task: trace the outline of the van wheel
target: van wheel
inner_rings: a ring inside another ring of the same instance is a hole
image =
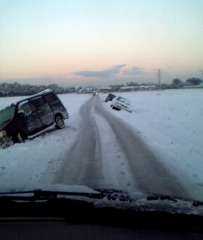
[[[63,129],[65,126],[64,120],[61,116],[57,116],[56,119],[55,123],[56,121],[56,128],[59,129]]]

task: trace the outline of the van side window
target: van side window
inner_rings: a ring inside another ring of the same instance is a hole
[[[46,104],[45,100],[41,97],[38,98],[30,100],[30,103],[36,108],[40,108]]]
[[[52,103],[58,101],[58,99],[55,94],[51,93],[49,94],[48,94],[44,96],[45,100],[49,103]]]
[[[24,111],[25,115],[25,116],[29,116],[32,112],[32,110],[29,104],[30,103],[26,103],[22,105],[21,105],[18,110],[18,112],[22,110]]]

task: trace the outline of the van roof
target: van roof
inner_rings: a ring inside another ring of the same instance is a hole
[[[50,89],[46,89],[38,93],[27,97],[17,102],[17,103],[21,103],[20,102],[28,100],[33,98],[36,97],[49,93],[53,93],[54,92]]]
[[[54,92],[50,89],[46,89],[38,93],[27,97],[23,99],[16,102],[17,103],[12,103],[11,105],[7,106],[3,109],[0,110],[1,111],[5,110],[6,109],[17,105],[18,104],[27,100],[29,100],[35,97],[37,97],[45,94],[52,93]]]

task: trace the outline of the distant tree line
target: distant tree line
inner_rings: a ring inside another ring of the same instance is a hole
[[[52,84],[47,86],[45,85],[32,85],[28,84],[10,83],[3,83],[1,84],[0,85],[0,97],[9,96],[27,96],[35,94],[48,88],[51,89],[57,94],[67,93],[71,93],[76,92],[76,89],[74,87],[66,88],[60,87],[56,84]]]
[[[187,79],[184,83],[182,80],[175,78],[177,79],[173,79],[171,86],[173,88],[181,88],[185,86],[197,86],[201,84],[202,82],[203,84],[203,82],[200,78],[196,78],[195,77]]]
[[[92,90],[103,91],[94,87],[90,87],[84,88],[80,87],[77,89],[74,87],[65,88],[61,87],[56,84],[47,85],[32,85],[28,84],[10,83],[3,83],[1,84],[0,85],[0,97],[15,96],[27,96],[35,94],[48,88],[53,90],[56,94],[73,93],[79,92],[84,93],[89,93],[94,91]],[[190,78],[185,81],[183,81],[177,78],[172,80],[172,84],[161,84],[161,85],[150,83],[145,83],[139,84],[135,82],[131,82],[126,84],[120,84],[111,85],[109,89],[106,89],[106,92],[114,92],[121,91],[122,88],[127,86],[132,87],[134,87],[134,91],[137,91],[145,89],[147,90],[154,89],[154,90],[159,89],[172,89],[183,88],[186,86],[197,86],[203,83],[203,79],[192,77],[194,78]],[[126,87],[124,91],[132,91],[132,88],[127,89]]]
[[[179,80],[181,79],[176,78],[172,80],[172,83],[168,84],[165,83],[161,84],[161,88],[164,89],[171,89],[182,88],[186,86],[197,86],[203,83],[203,80],[199,78],[191,77],[193,78],[190,78],[185,81]],[[129,82],[131,83],[127,83],[127,87],[128,86],[140,87],[141,85],[144,86],[150,86],[154,85],[157,90],[160,86],[158,84],[146,83],[140,84],[133,82]],[[118,88],[118,86],[115,87]],[[120,85],[123,86],[125,85]]]

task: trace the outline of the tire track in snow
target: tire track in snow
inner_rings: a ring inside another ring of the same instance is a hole
[[[114,133],[117,140],[123,153],[124,153],[133,174],[134,180],[134,186],[138,187],[138,191],[151,193],[166,194],[164,195],[178,196],[187,198],[188,195],[174,174],[162,164],[146,146],[140,138],[134,133],[132,129],[120,120],[106,111],[102,106],[101,102],[97,101],[97,104],[95,104],[95,108],[98,114],[105,118]]]
[[[92,99],[91,99],[85,103],[80,110],[81,116],[80,130],[78,136],[76,140],[66,155],[64,164],[58,173],[54,181],[56,183],[67,185],[85,185],[93,188],[97,188],[103,180],[101,158],[100,139],[97,127],[97,125],[91,115],[92,108],[90,107]]]
[[[101,146],[102,156],[102,162],[104,179],[102,188],[107,189],[121,190],[123,191],[134,192],[138,189],[133,179],[134,177],[132,173],[129,165],[125,155],[122,151],[119,145],[115,135],[111,127],[102,115],[97,113],[94,105],[94,113],[93,117],[99,126],[98,130],[99,130]]]
[[[94,188],[112,188],[130,191],[137,191],[164,194],[174,196],[189,197],[178,180],[153,154],[145,145],[141,139],[132,130],[132,129],[123,122],[105,110],[102,105],[98,96],[95,96],[85,103],[81,109],[81,115],[82,119],[78,136],[71,148],[67,153],[64,164],[56,177],[54,183],[58,183],[68,185],[85,185]],[[112,149],[111,159],[105,158]],[[112,144],[107,138],[108,137],[112,137]],[[104,133],[108,130],[108,134]],[[99,117],[101,119],[97,121]]]

